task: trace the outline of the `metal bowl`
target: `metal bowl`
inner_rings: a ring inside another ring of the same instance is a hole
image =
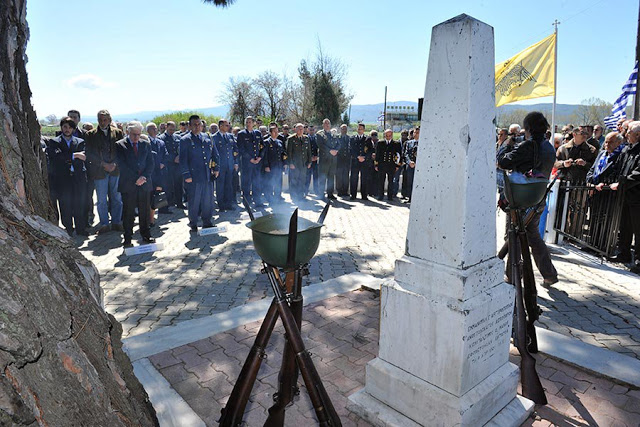
[[[271,214],[255,219],[245,225],[251,229],[255,249],[259,256],[269,265],[282,268],[293,268],[307,263],[316,253],[320,240],[320,230],[323,225],[303,218],[298,217],[295,262],[294,266],[287,266],[288,236],[290,216],[285,214]]]
[[[512,181],[509,174],[507,175],[505,181],[505,197],[509,203],[509,207],[513,209],[523,209],[534,206],[541,202],[545,196],[549,181],[546,179],[529,179],[529,181],[525,183],[517,183]]]

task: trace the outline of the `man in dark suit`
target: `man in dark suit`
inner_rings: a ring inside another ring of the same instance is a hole
[[[336,189],[339,197],[347,197],[349,194],[349,173],[351,156],[350,158],[350,137],[347,135],[348,127],[345,123],[340,126],[340,135],[336,138],[338,142],[338,150],[336,170]]]
[[[127,126],[128,136],[116,142],[116,160],[120,169],[120,176],[118,189],[122,196],[123,201],[124,247],[132,247],[131,241],[136,208],[138,209],[139,225],[140,233],[144,243],[152,243],[156,240],[151,237],[149,224],[150,212],[150,196],[153,190],[152,177],[154,169],[154,163],[150,142],[141,139],[142,129],[142,123],[133,120]]]
[[[383,200],[384,196],[384,191],[385,179],[387,182],[387,195],[388,201],[393,201],[394,197],[393,190],[393,181],[395,173],[399,167],[402,149],[400,142],[393,140],[393,132],[390,128],[384,131],[384,139],[379,141],[376,149],[375,170],[379,173],[378,192],[378,200]]]
[[[634,241],[635,262],[631,269],[635,274],[640,274],[640,121],[632,121],[628,126],[627,137],[628,145],[622,150],[620,172],[617,182],[610,185],[611,191],[624,190],[624,194],[618,243],[620,253],[612,260],[618,262],[631,262],[631,243]]]
[[[73,236],[74,226],[78,235],[87,236],[86,211],[86,187],[87,183],[85,163],[85,145],[82,139],[73,136],[77,124],[70,117],[64,117],[60,122],[61,134],[49,140],[46,151],[50,173],[50,191],[52,203],[57,212],[59,204],[60,219],[69,236]]]
[[[122,198],[118,191],[119,171],[116,161],[116,142],[124,138],[123,131],[111,125],[112,121],[110,114],[107,110],[100,110],[97,115],[98,127],[86,133],[86,145],[87,169],[89,177],[94,183],[97,195],[97,208],[100,221],[99,235],[111,230],[123,231],[122,220]]]
[[[278,124],[272,123],[269,128],[270,133],[270,137],[265,140],[266,150],[264,161],[264,171],[265,181],[264,192],[267,199],[271,205],[285,201],[281,195],[282,190],[283,170],[286,163],[286,156],[284,146],[278,136]]]
[[[331,132],[331,124],[330,120],[325,118],[322,125],[324,128],[317,133],[317,140],[319,156],[320,180],[321,191],[326,188],[326,195],[328,199],[336,199],[333,193],[337,164],[337,158],[339,150],[339,141]]]
[[[217,149],[209,137],[205,134],[201,133],[202,123],[198,115],[192,115],[189,119],[190,132],[180,139],[180,165],[187,190],[188,198],[188,213],[190,232],[197,232],[198,215],[202,218],[204,228],[213,227],[212,221],[213,207],[213,181],[218,175],[220,161]]]
[[[370,139],[368,139],[364,133],[366,126],[362,123],[358,123],[357,135],[352,137],[350,142],[351,160],[351,168],[350,185],[351,195],[350,200],[355,200],[357,195],[358,184],[360,181],[360,189],[362,200],[368,200],[368,194],[369,174],[372,164],[373,146]]]

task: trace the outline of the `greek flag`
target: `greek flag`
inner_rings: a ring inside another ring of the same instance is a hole
[[[622,89],[622,93],[615,102],[613,106],[611,115],[604,118],[604,122],[607,128],[615,130],[617,121],[622,118],[626,118],[626,114],[625,110],[628,102],[628,96],[636,94],[637,79],[638,73],[638,62],[636,62],[635,67],[626,83],[624,85]]]

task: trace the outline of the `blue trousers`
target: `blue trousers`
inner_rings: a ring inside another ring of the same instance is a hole
[[[97,208],[100,221],[100,227],[109,225],[109,212],[110,214],[112,224],[122,224],[122,218],[123,206],[121,194],[118,191],[119,176],[115,176],[107,175],[107,177],[102,179],[94,180],[97,197]],[[106,200],[108,196],[109,201]]]
[[[188,211],[189,227],[196,227],[198,223],[198,217],[200,216],[203,222],[203,226],[212,226],[213,202],[213,182],[192,183],[187,183],[188,203]]]
[[[242,161],[241,186],[243,195],[249,203],[253,201],[257,204],[261,203],[262,198],[261,195],[262,191],[260,171],[262,165],[250,163],[247,159],[243,158]]]
[[[216,181],[216,192],[218,207],[221,209],[231,209],[235,203],[235,193],[233,187],[233,178],[234,172],[233,168],[229,169],[221,168],[219,175]]]
[[[283,170],[282,166],[278,167],[272,167],[270,172],[265,172],[264,175],[266,183],[264,191],[266,197],[269,202],[270,203],[279,201],[281,197],[283,176],[282,175]]]

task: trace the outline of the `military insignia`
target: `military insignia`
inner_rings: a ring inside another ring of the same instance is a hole
[[[368,151],[368,147],[365,146],[364,149],[364,153],[367,153]]]
[[[216,162],[212,160],[211,159],[209,166],[211,168],[217,167],[216,166]]]
[[[237,152],[233,152],[233,156],[235,157],[238,156],[239,153]]]
[[[285,160],[289,157],[287,155],[283,155],[283,160]]]
[[[261,151],[264,147],[265,146],[261,143],[259,146],[259,147]]]

